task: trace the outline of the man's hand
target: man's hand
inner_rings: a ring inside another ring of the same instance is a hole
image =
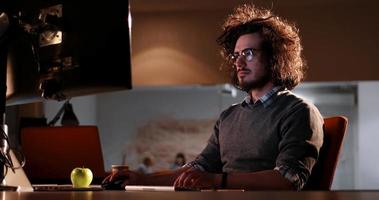
[[[116,173],[112,173],[103,180],[102,185],[103,188],[113,190],[123,190],[126,185],[141,185],[144,183],[145,175],[141,173],[136,172],[129,170],[121,170],[123,171],[119,171]]]
[[[211,189],[220,188],[221,184],[221,174],[216,174],[205,172],[202,171],[198,169],[190,168],[182,173],[179,177],[175,180],[174,185],[175,188],[192,189]]]

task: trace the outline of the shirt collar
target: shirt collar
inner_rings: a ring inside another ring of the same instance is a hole
[[[271,101],[270,102],[271,97],[279,91],[285,89],[283,86],[276,86],[273,88],[264,95],[262,96],[254,103],[250,95],[248,95],[244,98],[243,103],[245,103],[247,105],[252,106],[256,105],[260,103],[265,107],[269,105]]]

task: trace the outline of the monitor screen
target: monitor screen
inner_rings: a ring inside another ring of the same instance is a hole
[[[34,102],[43,100],[43,98],[61,100],[71,97],[117,90],[131,89],[130,28],[129,1],[109,0],[105,2],[92,1],[48,0],[7,0],[0,9],[7,14],[9,24],[2,34],[0,48],[6,49],[7,87],[6,104],[11,105]]]

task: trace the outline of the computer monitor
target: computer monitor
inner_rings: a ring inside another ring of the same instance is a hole
[[[109,91],[131,89],[130,32],[130,24],[129,5],[128,1],[111,0],[103,1],[43,0],[6,0],[0,10],[7,14],[9,19],[8,29],[1,37],[7,41],[0,43],[0,48],[7,49],[7,86],[6,105],[13,105],[34,102],[43,100],[42,95],[46,98],[60,100],[72,97]]]
[[[8,155],[9,149],[7,135],[7,127],[5,123],[5,106],[41,101],[45,98],[59,100],[67,99],[73,97],[110,91],[132,89],[131,72],[130,18],[129,11],[129,1],[112,0],[102,1],[52,0],[2,0],[0,6],[0,126],[1,130],[0,139],[0,150]],[[2,155],[0,161],[0,183],[3,179],[3,169],[10,157]]]

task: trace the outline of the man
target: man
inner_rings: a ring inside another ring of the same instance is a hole
[[[149,174],[153,172],[154,158],[153,160],[152,156],[145,156],[140,164],[137,169],[138,172],[145,174]]]
[[[290,92],[303,79],[305,64],[301,56],[302,49],[296,27],[281,18],[272,15],[270,11],[256,8],[252,5],[243,5],[235,10],[234,14],[230,15],[223,26],[224,30],[218,41],[222,48],[222,53],[231,70],[232,83],[248,94],[243,102],[233,105],[221,113],[206,147],[196,159],[177,171],[155,174],[144,176],[131,171],[127,173],[111,175],[105,179],[105,183],[120,180],[122,185],[131,184],[156,185],[172,185],[182,188],[234,188],[250,190],[275,189],[294,190],[301,190],[308,178],[317,159],[323,140],[323,118],[315,106],[307,102]]]

